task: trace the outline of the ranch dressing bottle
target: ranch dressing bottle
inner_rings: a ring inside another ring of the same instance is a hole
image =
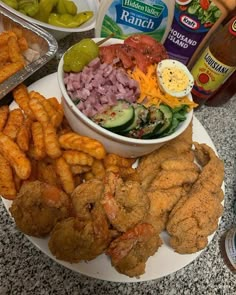
[[[178,60],[185,64],[190,68],[195,60],[197,59],[200,51],[204,46],[209,38],[222,22],[230,11],[234,9],[236,4],[236,0],[176,0],[175,3],[174,17],[170,32],[169,33],[164,45],[168,53],[170,58]]]
[[[113,33],[114,38],[124,39],[135,33],[151,35],[150,36],[163,43],[169,32],[173,17],[174,7],[174,1],[162,0],[143,0],[145,1],[137,0],[102,0],[99,9],[96,24],[95,33],[95,37],[107,37]]]

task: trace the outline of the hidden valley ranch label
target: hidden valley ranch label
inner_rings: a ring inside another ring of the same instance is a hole
[[[166,7],[165,3],[159,0],[148,0],[144,2],[135,0],[117,0],[112,2],[103,20],[102,27],[101,36],[104,37],[109,36],[112,32],[115,38],[124,39],[131,35],[135,33],[143,33],[147,34],[160,41],[164,35],[167,24],[168,12],[167,5]]]

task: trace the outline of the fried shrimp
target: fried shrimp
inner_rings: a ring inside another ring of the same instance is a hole
[[[67,195],[56,187],[39,181],[33,181],[31,182],[24,182],[17,196],[14,200],[10,209],[12,215],[18,228],[24,233],[32,236],[41,237],[46,236],[53,228],[58,221],[66,218],[70,216],[71,210],[71,202],[69,196]]]
[[[79,185],[73,192],[71,196],[72,200],[73,207],[75,211],[76,216],[84,220],[87,220],[91,218],[91,210],[97,202],[98,203],[99,203],[102,197],[104,186],[102,181],[97,179],[92,179]]]
[[[58,259],[70,262],[78,262],[82,260],[86,261],[91,260],[95,258],[99,255],[103,253],[110,243],[111,237],[109,230],[109,226],[105,215],[101,206],[96,206],[91,210],[90,219],[85,221],[77,217],[73,217],[69,218],[57,223],[51,234],[49,241],[49,248],[53,254]]]
[[[154,255],[158,248],[161,246],[162,242],[159,236],[155,232],[154,228],[150,224],[146,223],[141,223],[130,229],[126,232],[111,242],[109,247],[106,252],[111,258],[112,265],[116,268],[118,272],[127,275],[131,277],[137,277],[141,275],[145,272],[146,261],[150,256]]]
[[[102,204],[108,218],[113,227],[119,231],[124,232],[137,224],[143,219],[149,208],[149,200],[147,196],[142,189],[140,184],[138,182],[129,180],[125,182],[121,179],[119,175],[112,172],[107,172],[105,179],[104,197],[102,200]]]

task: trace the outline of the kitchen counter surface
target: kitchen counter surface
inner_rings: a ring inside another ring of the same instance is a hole
[[[1,200],[0,203],[0,295],[17,294],[17,295],[30,294],[38,295],[55,294],[63,295],[68,294],[96,294],[103,295],[130,294],[134,295],[138,294],[187,295],[212,295],[216,294],[225,295],[236,294],[236,282],[235,277],[224,264],[219,249],[219,237],[236,223],[235,215],[233,211],[233,204],[236,197],[236,166],[235,162],[236,154],[236,95],[228,103],[220,107],[203,107],[195,112],[195,116],[199,119],[214,143],[220,157],[225,163],[225,210],[218,229],[212,241],[196,260],[177,272],[157,280],[135,283],[115,283],[93,279],[74,272],[58,264],[45,255],[39,250],[21,233],[16,229],[14,222],[8,214]],[[59,51],[55,58],[26,81],[28,85],[44,76],[56,71],[58,61],[62,53],[72,44],[84,37],[93,37],[93,30],[84,34],[70,35],[59,42]]]

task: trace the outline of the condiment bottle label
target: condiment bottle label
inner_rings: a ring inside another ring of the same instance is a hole
[[[213,56],[208,47],[207,47],[201,57],[196,63],[193,68],[191,72],[193,76],[195,81],[193,86],[192,93],[202,99],[207,99],[214,92],[215,92],[234,71],[236,67],[228,66],[222,63]]]
[[[104,17],[102,22],[101,33],[101,37],[106,37],[112,34],[113,32],[113,36],[120,39],[124,39],[131,35],[135,33],[141,33],[150,34],[154,38],[160,42],[165,33],[165,28],[167,27],[169,11],[167,5],[163,1],[159,0],[148,0],[144,1],[132,0],[116,0],[111,3]]]
[[[204,37],[212,27],[221,15],[221,11],[212,0],[204,0],[200,1],[196,0],[190,1],[176,0],[174,16],[172,26],[164,45],[168,53],[170,58],[179,60],[186,65],[200,43]],[[189,2],[186,4],[184,3]]]
[[[236,233],[235,229],[230,229],[232,230],[229,230],[226,236],[225,241],[225,248],[227,255],[227,256],[231,263],[234,268],[236,269]]]

